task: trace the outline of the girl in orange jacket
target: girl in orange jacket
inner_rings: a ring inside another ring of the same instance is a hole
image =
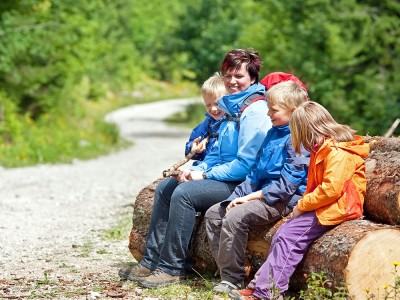
[[[363,205],[366,188],[366,180],[364,159],[369,154],[369,146],[365,144],[363,137],[355,135],[355,131],[346,125],[338,124],[324,107],[314,102],[310,101],[302,104],[293,112],[290,121],[290,127],[293,146],[295,151],[299,154],[301,145],[311,153],[306,192],[293,210],[292,218],[280,227],[273,238],[268,257],[246,289],[233,291],[230,295],[235,299],[283,299],[283,294],[288,288],[290,278],[312,243],[316,239],[333,227],[345,221],[361,217],[363,212]]]

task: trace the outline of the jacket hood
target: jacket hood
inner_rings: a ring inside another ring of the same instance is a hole
[[[245,99],[251,95],[256,94],[254,93],[259,93],[263,95],[265,94],[265,86],[257,82],[253,84],[248,88],[244,91],[239,93],[226,95],[219,99],[218,102],[218,106],[227,113],[231,116],[233,116],[237,117],[240,108]]]
[[[363,158],[367,157],[369,153],[369,145],[365,143],[364,139],[362,136],[358,136],[356,135],[354,140],[349,142],[346,142],[338,143],[338,147],[342,149],[351,153],[356,154]]]
[[[356,135],[355,135],[353,141],[345,142],[336,142],[330,138],[325,141],[324,143],[317,152],[324,151],[330,146],[330,147],[334,147],[339,148],[350,153],[358,155],[362,158],[364,159],[368,156],[369,152],[369,145],[365,143],[364,138],[364,137]]]

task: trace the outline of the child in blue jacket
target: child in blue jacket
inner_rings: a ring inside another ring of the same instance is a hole
[[[204,160],[205,156],[211,152],[216,145],[218,135],[218,131],[222,121],[222,118],[225,112],[218,107],[218,99],[227,94],[227,91],[224,84],[222,75],[218,72],[217,72],[205,81],[202,86],[201,91],[202,96],[206,110],[205,118],[203,122],[196,126],[192,131],[185,147],[185,157],[191,151],[193,147],[197,147],[201,145],[196,154],[191,158],[196,161],[192,164],[196,166],[199,162]],[[208,136],[208,140],[205,145],[200,142]]]
[[[289,124],[289,118],[294,109],[308,99],[307,92],[298,84],[291,80],[274,85],[267,91],[266,96],[269,110],[268,115],[272,122],[272,127],[269,131],[257,156],[256,164],[244,182],[238,185],[228,199],[209,208],[205,215],[207,236],[211,251],[220,271],[221,282],[214,287],[214,291],[228,293],[232,290],[242,288],[245,274],[245,251],[247,243],[249,230],[251,227],[262,226],[276,221],[289,214],[305,190],[309,160],[309,152],[304,150],[301,156],[297,155],[291,142]]]

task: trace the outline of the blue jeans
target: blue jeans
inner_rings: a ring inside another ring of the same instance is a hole
[[[173,178],[168,178],[160,183],[157,187],[155,192],[152,215],[151,216],[144,257],[140,263],[151,270],[158,269],[171,275],[186,275],[193,265],[190,256],[189,249],[189,245],[195,222],[196,212],[205,213],[209,207],[228,198],[240,182],[222,182],[208,179],[204,180],[190,181],[184,183],[180,183]]]

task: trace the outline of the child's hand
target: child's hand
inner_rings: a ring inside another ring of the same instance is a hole
[[[303,213],[305,212],[299,210],[296,205],[293,209],[292,216],[294,218],[299,216]]]
[[[234,207],[247,202],[250,201],[246,196],[242,197],[237,198],[229,203],[229,204],[226,208],[226,213],[228,213],[230,209],[232,209]]]
[[[205,151],[206,149],[206,143],[200,142],[201,138],[202,137],[198,137],[192,141],[191,151],[195,151],[197,153],[201,153]]]

